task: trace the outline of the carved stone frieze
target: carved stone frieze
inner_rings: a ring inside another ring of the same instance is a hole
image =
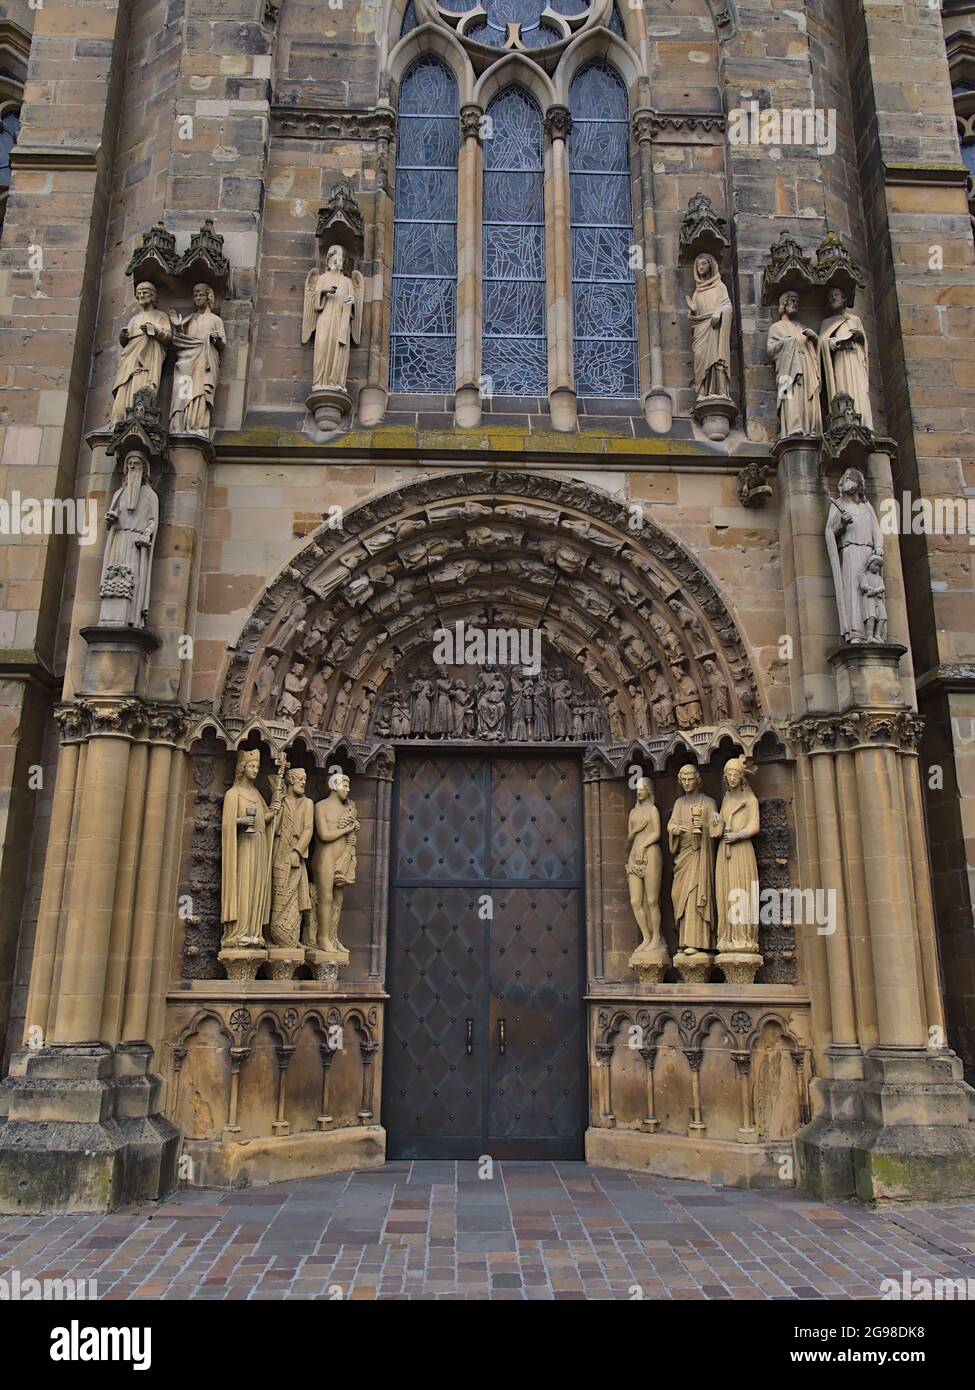
[[[787,730],[789,739],[805,754],[842,751],[865,746],[887,745],[905,752],[915,752],[924,726],[924,719],[912,710],[900,709],[892,711],[852,711],[837,715],[807,717],[793,722]]]
[[[318,140],[330,140],[370,142],[392,138],[395,131],[395,114],[392,108],[381,107],[364,109],[303,107],[299,109],[283,106],[271,106],[271,135]]]

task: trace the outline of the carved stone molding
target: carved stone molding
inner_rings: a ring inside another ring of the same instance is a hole
[[[389,107],[367,108],[358,110],[346,108],[312,107],[295,108],[277,105],[271,107],[271,135],[305,139],[373,142],[391,139],[395,132],[395,113]]]
[[[54,710],[54,717],[60,729],[62,743],[84,741],[91,737],[102,735],[146,738],[151,742],[165,742],[181,746],[189,724],[189,716],[182,707],[148,704],[136,698],[80,698],[61,704]]]
[[[649,108],[638,108],[633,114],[632,120],[634,136],[637,142],[651,141],[656,143],[679,144],[716,143],[722,140],[727,126],[726,118],[723,114],[706,112],[662,112]]]
[[[838,715],[808,717],[791,723],[787,732],[789,739],[805,754],[841,752],[861,747],[889,746],[904,752],[915,752],[924,728],[924,719],[912,710],[901,709],[893,711],[854,711]]]

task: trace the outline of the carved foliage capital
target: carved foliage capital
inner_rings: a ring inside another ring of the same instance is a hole
[[[908,752],[915,751],[923,729],[923,719],[913,711],[907,710],[889,711],[856,711],[825,717],[812,717],[796,721],[789,727],[789,737],[803,753],[842,752],[858,747],[884,745]]]

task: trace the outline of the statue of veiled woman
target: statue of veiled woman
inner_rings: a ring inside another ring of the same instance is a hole
[[[270,808],[254,785],[260,770],[260,752],[254,748],[238,753],[234,783],[224,797],[222,819],[221,897],[222,950],[263,948],[266,944],[262,933],[270,918],[271,823],[277,816],[279,808],[280,778]]]
[[[758,953],[757,891],[758,871],[753,841],[760,831],[760,816],[758,800],[747,779],[747,768],[743,759],[733,757],[726,765],[724,771],[725,794],[720,808],[721,836],[718,847],[715,881],[718,923],[717,930],[717,946],[720,953]]]
[[[687,299],[693,333],[694,379],[698,400],[710,397],[729,397],[730,391],[731,335],[733,312],[730,296],[721,276],[717,260],[711,254],[700,254],[694,262],[695,290]]]
[[[313,389],[331,388],[345,391],[348,374],[351,344],[360,342],[365,281],[359,271],[353,271],[350,277],[345,272],[345,251],[335,244],[327,252],[324,271],[311,270],[306,278],[302,330],[302,343],[307,343],[314,334]]]

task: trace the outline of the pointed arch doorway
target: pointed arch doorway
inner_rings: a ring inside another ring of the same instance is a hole
[[[402,751],[397,758],[387,969],[389,994],[383,1109],[389,1158],[581,1158],[588,1105],[584,1022],[583,859],[581,762],[562,748],[550,751]]]

